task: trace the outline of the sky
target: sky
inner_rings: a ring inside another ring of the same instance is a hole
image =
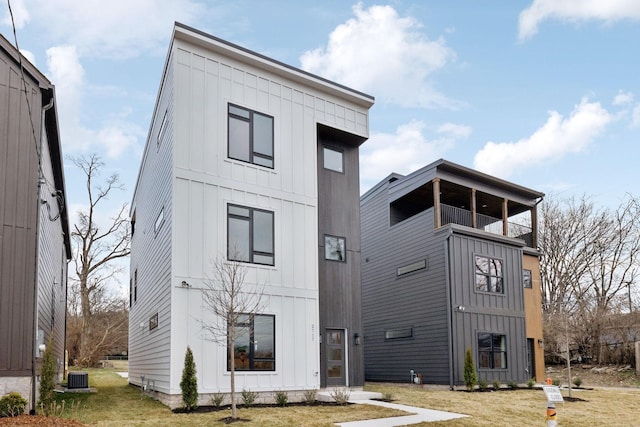
[[[639,197],[640,167],[640,56],[632,45],[640,41],[640,2],[629,0],[457,0],[393,0],[385,2],[334,0],[237,0],[231,1],[165,0],[10,0],[19,48],[55,85],[63,152],[66,157],[98,153],[104,162],[103,177],[117,172],[126,190],[114,195],[103,213],[106,219],[120,204],[131,200],[173,27],[176,21],[376,97],[370,113],[370,136],[359,151],[362,194],[393,171],[404,175],[442,158],[560,198],[589,196],[598,206],[616,208],[627,193]],[[68,204],[72,214],[85,204],[84,179],[69,160],[64,161]],[[8,3],[0,5],[0,33],[15,44]]]

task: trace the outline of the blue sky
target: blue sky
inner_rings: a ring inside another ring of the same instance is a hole
[[[549,194],[565,197],[587,194],[599,205],[615,207],[627,192],[638,196],[640,145],[640,57],[634,47],[640,38],[640,2],[623,1],[525,0],[510,1],[496,0],[352,2],[343,0],[289,1],[109,0],[11,0],[20,48],[56,86],[64,155],[99,153],[106,165],[104,173],[118,172],[127,190],[113,198],[114,207],[131,199],[174,21],[178,21],[271,57],[373,95],[377,99],[370,116],[370,139],[361,148],[361,190],[365,191],[391,172],[408,173],[441,157]],[[84,204],[83,181],[72,165],[65,169],[69,206],[73,211]],[[6,2],[0,8],[0,31],[10,42],[14,40]]]

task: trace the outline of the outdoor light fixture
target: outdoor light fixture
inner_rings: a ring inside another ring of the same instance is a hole
[[[356,345],[360,345],[361,343],[361,338],[359,334],[357,333],[355,333],[354,336],[354,344]]]
[[[181,286],[186,288],[190,287],[190,284],[184,280],[181,282]]]

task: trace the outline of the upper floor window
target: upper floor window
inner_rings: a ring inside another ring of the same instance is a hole
[[[325,259],[330,260],[337,261],[346,262],[346,243],[344,237],[339,237],[335,236],[325,235]]]
[[[523,284],[525,288],[532,288],[532,274],[531,270],[525,269],[523,271]]]
[[[475,256],[475,278],[476,290],[481,292],[504,293],[502,260],[483,256]]]
[[[332,148],[327,147],[323,147],[323,168],[331,170],[338,172],[344,172],[343,157],[343,152]]]
[[[167,118],[168,110],[165,110],[158,134],[157,139],[157,148],[159,148],[166,132],[167,122]]]
[[[482,369],[507,369],[507,358],[506,335],[487,333],[478,333],[478,366]]]
[[[274,148],[274,118],[254,111],[230,104],[228,106],[228,156],[234,159],[243,161],[270,168],[273,168],[274,162],[273,154]]]
[[[257,264],[274,265],[274,216],[273,212],[259,209],[228,204],[228,259],[234,261],[248,262]]]
[[[154,225],[154,232],[157,233],[160,229],[162,226],[164,222],[164,207],[162,207],[157,217],[156,218]]]
[[[262,315],[240,314],[235,325],[235,339],[234,348],[235,370],[241,370],[270,371],[275,371],[275,316],[271,315]],[[226,368],[230,371],[230,362]]]

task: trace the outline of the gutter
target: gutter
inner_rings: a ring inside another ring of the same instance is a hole
[[[454,390],[454,369],[453,340],[453,322],[451,302],[451,281],[450,277],[451,271],[449,256],[450,252],[450,239],[454,231],[449,227],[448,233],[444,240],[445,258],[445,284],[447,304],[446,303],[447,317],[449,321],[449,332],[448,340],[449,350],[448,354],[449,360],[449,382],[450,390]]]

